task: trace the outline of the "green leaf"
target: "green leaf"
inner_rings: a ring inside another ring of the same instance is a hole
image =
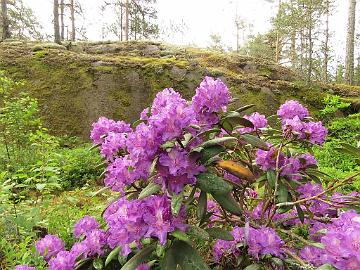
[[[204,172],[206,173],[202,173],[197,176],[197,185],[202,191],[213,194],[224,194],[228,193],[233,189],[232,185],[228,183],[220,177],[214,174],[209,172]]]
[[[221,228],[211,227],[213,228],[209,228],[206,230],[212,238],[216,239],[220,239],[229,241],[233,241],[234,239],[233,235],[229,232]]]
[[[36,184],[36,189],[40,191],[42,191],[46,186],[47,185],[43,183],[40,183]]]
[[[325,248],[324,244],[317,242],[311,242],[310,245],[318,248],[323,249]]]
[[[121,247],[119,246],[117,247],[111,251],[107,257],[105,262],[105,266],[107,266],[112,260],[116,259],[121,249]]]
[[[255,104],[248,104],[250,105],[246,105],[235,110],[235,111],[239,113],[247,110],[255,106]]]
[[[104,269],[103,268],[103,262],[101,258],[97,258],[95,259],[94,259],[93,263],[93,267],[98,270]]]
[[[250,134],[244,134],[239,137],[241,138],[253,146],[263,150],[268,151],[269,149],[269,147],[264,141],[257,137]]]
[[[217,134],[221,133],[221,129],[217,128],[213,128],[206,130],[198,134],[197,137],[207,137],[212,134],[218,135]]]
[[[236,200],[235,200],[231,194],[232,193],[229,193],[225,194],[212,194],[214,198],[223,208],[231,213],[236,214],[234,215],[240,216],[242,213],[242,211]]]
[[[337,148],[337,150],[347,154],[349,154],[355,157],[360,158],[360,148],[355,147],[347,143],[341,143],[341,148]]]
[[[107,190],[111,189],[108,187],[104,187],[99,190],[90,194],[92,195],[90,196],[94,197],[101,194]]]
[[[205,148],[201,151],[201,155],[200,162],[203,164],[205,164],[208,160],[224,151],[225,149],[226,148],[221,145],[213,145],[213,146]]]
[[[210,269],[203,260],[196,250],[190,245],[185,242],[181,241],[175,241],[167,252],[163,261],[161,269],[164,270],[173,270],[177,269],[178,264],[182,270],[210,270]]]
[[[191,242],[192,241],[188,238],[187,234],[179,230],[177,230],[173,232],[170,234],[179,240],[186,242],[190,244]]]
[[[301,222],[304,223],[304,213],[300,206],[301,205],[296,204],[295,206],[297,211],[298,216]]]
[[[120,270],[135,270],[137,267],[139,265],[145,261],[152,253],[155,249],[155,245],[153,244],[144,248],[134,255]]]
[[[329,264],[326,264],[322,265],[319,267],[315,269],[317,270],[336,270],[336,268]]]
[[[230,122],[233,125],[231,126],[236,126],[240,125],[246,127],[254,128],[254,126],[252,122],[247,119],[243,118],[240,113],[239,113],[235,111],[231,111],[225,115],[225,117],[220,120],[220,124],[221,124],[226,121]]]
[[[205,214],[207,211],[207,193],[203,191],[201,191],[199,198],[197,210],[197,216],[200,221],[204,218]]]
[[[261,270],[262,268],[263,267],[259,264],[252,264],[243,269],[246,270]]]
[[[276,176],[275,171],[271,170],[268,170],[267,173],[267,177],[270,188],[274,189],[275,187],[276,180]]]
[[[210,240],[210,236],[208,232],[205,230],[197,226],[193,225],[189,225],[187,232],[187,234],[198,239],[206,241]]]
[[[171,211],[174,216],[177,216],[179,214],[182,203],[184,197],[184,193],[182,191],[181,193],[173,195],[171,201]]]
[[[277,193],[277,201],[281,203],[289,201],[288,200],[288,189],[284,184],[280,183],[279,182]]]
[[[200,145],[199,147],[205,148],[208,147],[222,143],[230,141],[236,141],[237,139],[238,138],[227,136],[229,137],[214,138],[216,139],[209,140]]]
[[[158,192],[161,188],[158,184],[154,183],[149,183],[140,193],[138,199],[143,199]]]
[[[233,129],[233,127],[231,123],[229,122],[231,121],[224,120],[221,124],[223,129],[225,129],[228,133],[232,133]]]

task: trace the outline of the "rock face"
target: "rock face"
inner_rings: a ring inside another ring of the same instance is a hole
[[[92,43],[80,43],[57,46],[50,44],[28,43],[10,43],[2,42],[0,46],[0,69],[6,70],[9,76],[17,80],[25,80],[25,90],[40,100],[42,116],[47,127],[55,134],[77,135],[87,139],[92,124],[100,116],[131,121],[137,119],[140,112],[151,103],[157,92],[167,87],[171,87],[182,93],[185,98],[191,98],[196,87],[205,75],[219,77],[226,82],[235,97],[240,98],[236,106],[254,103],[257,111],[270,114],[275,112],[280,103],[290,98],[298,99],[314,111],[322,106],[322,100],[330,86],[318,86],[309,88],[297,80],[296,76],[287,69],[278,66],[271,62],[232,54],[220,54],[199,49],[174,47],[152,42]],[[337,86],[330,90],[352,98],[358,96],[360,90],[355,88],[344,92]]]

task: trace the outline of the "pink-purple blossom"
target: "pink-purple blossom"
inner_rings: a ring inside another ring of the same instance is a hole
[[[15,270],[36,270],[36,269],[35,267],[31,267],[27,265],[17,265],[15,268]]]
[[[282,104],[277,112],[277,115],[281,117],[282,120],[287,119],[291,119],[297,116],[300,120],[303,120],[305,117],[309,116],[309,113],[307,109],[297,101],[293,100],[289,100]]]
[[[77,238],[81,237],[82,235],[86,235],[92,231],[99,228],[100,226],[99,224],[94,217],[86,216],[85,216],[77,222],[74,226],[74,236]]]
[[[243,134],[245,133],[249,133],[255,131],[259,131],[259,129],[264,128],[267,126],[267,120],[265,116],[265,115],[260,114],[257,112],[255,112],[250,115],[245,115],[242,117],[248,120],[252,123],[254,127],[253,128],[249,127],[241,128],[240,127],[239,132]]]
[[[71,252],[67,251],[62,251],[58,253],[57,256],[51,259],[48,264],[49,264],[49,270],[73,270],[75,266],[76,260],[76,258]]]
[[[54,257],[60,252],[65,250],[64,246],[64,242],[61,239],[54,235],[47,235],[43,238],[37,241],[35,244],[36,249],[39,254],[44,257],[47,261]]]
[[[93,129],[92,129],[90,137],[94,144],[100,144],[104,142],[104,138],[111,132],[120,133],[127,133],[131,131],[132,130],[130,126],[130,124],[126,123],[123,121],[116,121],[109,119],[105,117],[100,117],[99,120],[92,125]]]

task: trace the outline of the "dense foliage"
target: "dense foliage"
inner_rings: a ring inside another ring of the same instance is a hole
[[[289,100],[280,107],[277,114],[270,119],[282,128],[271,128],[266,117],[258,113],[243,116],[243,112],[253,106],[245,106],[233,111],[227,111],[227,106],[233,101],[226,85],[218,79],[206,77],[197,89],[192,101],[188,102],[172,89],[166,89],[158,93],[151,107],[142,112],[139,120],[132,124],[101,118],[93,126],[91,138],[98,147],[107,164],[104,181],[106,187],[120,195],[103,210],[102,220],[89,216],[84,216],[75,224],[73,234],[79,240],[67,250],[61,239],[51,233],[35,243],[37,253],[44,257],[50,269],[81,269],[110,267],[125,269],[177,269],[177,265],[184,269],[209,269],[209,264],[212,268],[233,269],[313,269],[331,269],[331,265],[339,269],[356,269],[360,268],[359,251],[359,240],[360,216],[351,207],[358,205],[358,193],[344,194],[334,191],[352,181],[358,173],[341,180],[329,176],[319,171],[315,157],[303,151],[314,145],[323,145],[328,132],[321,122],[314,121],[306,108],[296,101]],[[194,243],[209,245],[215,241],[211,258],[204,260],[194,248]],[[357,147],[345,145],[347,152],[358,155]],[[17,269],[34,269],[29,266],[17,266]]]

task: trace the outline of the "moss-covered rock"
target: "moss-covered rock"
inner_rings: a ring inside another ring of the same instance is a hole
[[[336,85],[308,86],[298,81],[295,75],[287,69],[260,59],[255,59],[234,54],[221,54],[193,48],[176,47],[154,42],[132,42],[112,43],[108,42],[86,43],[70,43],[62,46],[46,43],[10,43],[2,42],[0,46],[0,69],[4,69],[14,79],[26,81],[25,89],[39,99],[45,124],[55,134],[77,135],[87,139],[92,122],[101,116],[131,121],[137,118],[142,109],[150,104],[157,92],[167,87],[171,87],[181,92],[185,98],[191,98],[196,87],[205,75],[219,77],[227,83],[235,97],[239,98],[239,105],[254,103],[258,111],[269,114],[274,113],[281,102],[291,98],[295,98],[306,104],[310,110],[315,111],[321,107],[323,98],[326,93],[334,93],[339,94],[350,100],[359,96],[359,87],[348,88]]]

